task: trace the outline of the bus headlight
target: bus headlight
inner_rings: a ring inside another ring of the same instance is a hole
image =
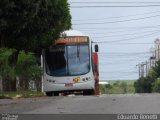
[[[85,77],[87,78],[83,78],[82,81],[86,82],[91,80],[91,78],[89,77]]]
[[[47,81],[51,83],[51,82],[54,83],[55,83],[55,80],[53,80],[47,79]]]

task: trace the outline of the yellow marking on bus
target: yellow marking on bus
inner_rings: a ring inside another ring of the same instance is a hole
[[[77,77],[73,79],[73,83],[78,83],[80,79],[80,77]]]

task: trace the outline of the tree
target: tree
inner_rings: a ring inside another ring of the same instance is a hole
[[[134,83],[135,91],[138,93],[151,93],[152,91],[152,85],[155,80],[155,79],[152,78],[148,76],[146,77],[142,77],[139,79]]]
[[[156,78],[160,77],[160,61],[157,61],[155,67],[154,66],[153,71],[155,71],[155,74]]]
[[[134,84],[135,90],[135,92],[142,93],[151,93],[152,92],[152,88],[153,84],[158,77],[160,77],[160,61],[158,61],[157,63],[156,61],[156,66],[155,67],[150,69],[147,76],[146,77],[142,77],[137,80]]]
[[[152,91],[152,85],[157,77],[158,76],[157,72],[158,70],[157,66],[158,67],[157,65],[155,68],[149,70],[148,75],[146,77],[142,77],[137,80],[134,84],[135,90],[135,92],[140,93],[151,93]]]
[[[14,89],[15,89],[15,78],[16,76],[15,71],[15,67],[13,63],[12,65],[13,60],[13,56],[16,51],[15,49],[1,48],[0,51],[0,75],[2,79],[2,86],[4,91],[10,91]]]
[[[35,82],[36,88],[37,90],[41,90],[42,84],[41,78],[42,76],[42,71],[41,67],[36,64],[37,65],[31,66],[31,70],[30,68],[31,72],[30,70],[31,75],[31,79]]]
[[[136,94],[137,93],[144,93],[145,92],[144,87],[145,89],[144,85],[145,83],[145,79],[146,78],[143,77],[139,78],[134,84]]]
[[[123,90],[123,93],[127,93],[127,83],[125,82],[121,82],[120,86]]]
[[[160,93],[160,78],[157,78],[153,84],[152,89],[153,92],[157,92]]]
[[[1,0],[0,9],[0,47],[7,47],[14,48],[18,50],[32,51],[36,52],[42,50],[40,49],[45,48],[52,44],[55,38],[58,37],[60,32],[70,28],[71,26],[71,18],[69,10],[69,8],[67,0]]]
[[[151,68],[151,70],[150,68],[147,76],[153,79],[156,79],[157,77],[157,73],[154,68]]]
[[[22,90],[27,89],[28,89],[29,81],[30,79],[31,81],[33,69],[33,66],[37,65],[36,57],[35,57],[33,53],[29,52],[27,53],[24,51],[20,51],[18,55],[18,57],[16,67],[16,72],[19,78],[20,89]]]

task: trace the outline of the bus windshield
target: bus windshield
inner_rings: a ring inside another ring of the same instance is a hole
[[[87,44],[79,44],[81,43],[74,45],[58,45],[52,48],[51,50],[47,51],[46,52],[46,57],[45,55],[46,63],[46,72],[48,75],[55,76],[68,76],[81,75],[89,72],[90,68],[89,51],[89,45]]]

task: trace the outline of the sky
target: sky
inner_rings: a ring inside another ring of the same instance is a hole
[[[152,1],[148,0],[69,0],[70,6],[70,10],[72,18],[72,29],[77,30],[89,35],[93,42],[97,42],[99,46],[99,62],[100,76],[100,80],[132,80],[138,79],[138,69],[137,64],[147,61],[152,54],[150,49],[154,47],[154,43],[155,39],[160,37],[160,1],[156,0]],[[127,3],[131,1],[133,3]],[[92,6],[90,7],[84,7],[86,6]],[[104,6],[102,7],[96,7],[98,6]],[[129,6],[131,7],[124,7]]]

